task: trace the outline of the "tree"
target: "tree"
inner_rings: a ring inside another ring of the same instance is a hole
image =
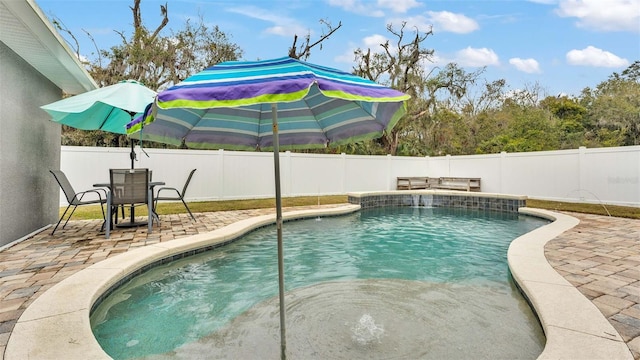
[[[200,16],[198,23],[194,24],[188,19],[185,23],[183,29],[176,31],[170,29],[168,37],[161,34],[169,22],[167,5],[160,5],[161,15],[161,22],[152,32],[144,25],[140,8],[140,0],[134,0],[134,4],[131,8],[133,19],[133,31],[129,38],[124,32],[117,32],[121,39],[121,44],[112,47],[109,51],[103,50],[99,52],[99,57],[89,64],[89,72],[101,86],[109,85],[124,79],[133,79],[144,83],[147,87],[157,90],[161,90],[181,81],[192,74],[222,61],[236,60],[242,56],[242,51],[239,46],[229,41],[229,36],[223,32],[216,26],[209,28]]]
[[[412,97],[408,102],[408,112],[389,133],[384,135],[379,141],[387,154],[397,154],[399,146],[403,155],[423,155],[434,152],[428,146],[437,142],[440,123],[439,119],[449,118],[449,108],[445,107],[442,116],[438,117],[439,98],[444,99],[448,96],[458,99],[466,94],[469,85],[475,82],[484,69],[470,73],[465,71],[454,63],[446,65],[443,69],[433,68],[427,72],[428,65],[432,60],[435,50],[423,48],[423,43],[433,34],[432,29],[423,32],[416,28],[409,36],[404,21],[398,30],[391,24],[387,25],[387,31],[394,36],[393,44],[388,40],[381,44],[381,51],[373,53],[371,49],[363,50],[358,48],[355,52],[356,65],[353,70],[355,74],[386,85],[406,93]]]
[[[459,100],[459,105],[453,105],[464,119],[464,125],[468,131],[468,139],[465,148],[460,150],[462,154],[470,154],[476,152],[479,144],[493,137],[497,134],[502,132],[506,127],[505,121],[494,115],[499,111],[503,104],[508,90],[507,81],[503,79],[499,79],[491,82],[486,82],[475,91],[468,91],[464,97]]]
[[[557,128],[549,111],[538,107],[528,106],[524,106],[516,100],[510,99],[506,99],[501,109],[492,115],[504,124],[503,130],[497,133],[491,138],[485,141],[481,142],[477,149],[477,153],[521,152],[536,151],[554,150],[558,149],[559,139]]]
[[[509,90],[504,79],[486,85],[486,90],[479,98],[480,113],[475,117],[475,153],[495,153],[503,151],[530,151],[553,150],[558,143],[557,120],[550,111],[540,106],[540,98],[545,91],[538,83],[531,85],[527,84],[523,89]]]
[[[406,22],[402,22],[400,29],[396,30],[392,24],[387,25],[387,31],[397,38],[393,47],[388,40],[381,44],[378,52],[372,52],[370,48],[366,50],[356,49],[354,53],[356,64],[353,70],[355,74],[383,84],[409,94],[414,99],[420,98],[424,92],[425,71],[423,65],[433,57],[433,50],[423,48],[421,44],[432,34],[432,30],[423,33],[416,29],[410,40],[405,39]],[[412,116],[405,116],[398,123],[391,132],[378,140],[388,154],[395,154],[397,149],[400,135],[407,131],[406,126]],[[416,100],[412,100],[409,104],[409,113],[417,111],[411,108],[411,104],[416,104]]]
[[[596,89],[585,88],[582,93],[581,103],[588,110],[587,117],[595,126],[597,135],[607,135],[602,141],[615,143],[609,146],[640,145],[640,59],[632,64],[620,74],[614,73],[605,81],[597,85]]]
[[[560,149],[570,149],[585,146],[593,147],[594,143],[589,143],[586,136],[586,131],[590,126],[587,122],[586,116],[587,111],[576,99],[565,96],[556,97],[554,96],[549,96],[540,102],[540,106],[550,112],[557,120],[557,124],[559,132]]]
[[[152,32],[144,24],[140,7],[141,0],[134,0],[132,8],[133,28],[130,35],[122,31],[117,31],[122,43],[105,50],[100,50],[93,40],[97,51],[94,58],[85,62],[89,73],[101,87],[114,84],[122,80],[131,79],[138,81],[150,88],[158,91],[168,87],[205,68],[220,62],[240,59],[243,53],[239,46],[231,42],[228,35],[215,26],[211,28],[206,25],[201,17],[196,24],[187,19],[182,29],[176,31],[165,29],[169,22],[169,12],[167,4],[160,6],[160,23]],[[127,137],[123,135],[119,136],[98,132],[104,136],[99,141],[94,133],[67,127],[63,127],[63,145],[120,146],[127,144]],[[65,28],[61,21],[55,19],[54,24],[60,30],[70,35],[76,45],[76,54],[81,53],[73,34]],[[149,146],[160,146],[155,144]]]

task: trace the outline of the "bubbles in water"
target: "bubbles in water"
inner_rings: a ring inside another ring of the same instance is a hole
[[[352,329],[353,332],[352,339],[356,342],[361,345],[366,345],[374,341],[380,342],[380,340],[384,333],[384,329],[382,325],[376,325],[372,316],[368,314],[364,314]]]

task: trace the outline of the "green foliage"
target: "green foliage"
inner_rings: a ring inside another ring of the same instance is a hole
[[[586,146],[586,142],[585,133],[586,129],[592,127],[588,122],[587,109],[583,106],[575,99],[564,96],[562,97],[548,97],[541,101],[540,106],[550,112],[557,120],[557,125],[559,133],[559,149],[567,149],[576,148],[582,146]]]
[[[371,141],[366,141],[354,143],[347,144],[334,147],[327,151],[324,151],[324,153],[337,153],[335,154],[343,153],[351,155],[385,155],[386,153],[384,148],[382,144],[378,141],[373,140]]]
[[[518,152],[552,150],[558,149],[560,135],[558,129],[554,123],[553,118],[549,112],[541,108],[521,106],[512,102],[507,102],[503,108],[495,113],[495,116],[504,118],[508,120],[504,129],[499,133],[493,137],[480,143],[476,150],[477,153],[494,153],[503,151],[510,152]]]
[[[595,89],[585,88],[581,95],[581,103],[586,109],[592,137],[598,141],[616,146],[640,145],[640,61],[636,61],[620,74],[614,73],[605,81],[599,84]]]
[[[600,128],[596,128],[593,132],[588,135],[592,135],[590,139],[593,145],[590,147],[614,147],[619,146],[623,143],[625,138],[625,134],[622,130],[618,129],[611,129],[604,127]]]
[[[101,87],[111,85],[123,80],[132,79],[140,82],[153,90],[161,90],[181,81],[194,73],[219,62],[239,59],[242,55],[242,50],[229,40],[230,36],[223,32],[216,26],[209,27],[201,18],[195,23],[188,19],[180,30],[165,29],[170,20],[167,5],[160,5],[161,13],[160,23],[152,32],[144,25],[140,8],[140,0],[134,0],[131,8],[133,17],[133,28],[130,35],[119,31],[121,43],[106,50],[97,50],[92,59],[86,61],[87,71]],[[129,138],[125,135],[119,135],[98,131],[87,131],[64,127],[62,137],[62,145],[97,146],[129,146]],[[60,21],[56,21],[59,30],[69,33]],[[168,147],[157,143],[144,144],[148,147]]]
[[[134,79],[155,90],[161,90],[181,81],[192,74],[219,62],[238,59],[242,54],[242,50],[235,44],[229,41],[229,37],[216,26],[208,27],[201,17],[196,24],[187,19],[180,30],[165,29],[170,20],[167,6],[161,5],[161,23],[151,32],[144,24],[140,8],[140,0],[135,0],[132,8],[133,20],[133,31],[128,37],[124,32],[120,33],[121,44],[111,47],[110,51],[102,50],[99,56],[88,64],[90,74],[102,86],[110,85],[126,79]]]

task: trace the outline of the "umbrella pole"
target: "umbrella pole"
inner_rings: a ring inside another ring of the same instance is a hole
[[[280,322],[281,344],[281,359],[286,360],[286,341],[285,318],[284,285],[284,267],[283,250],[282,227],[283,222],[282,217],[281,187],[280,180],[279,147],[277,112],[277,104],[271,104],[272,114],[273,142],[274,159],[276,204],[276,216],[277,238],[279,287],[279,304]]]
[[[135,157],[136,157],[133,139],[134,138],[130,137],[129,138],[131,148],[130,157],[131,163],[131,167],[132,171],[134,169],[134,165]],[[135,206],[132,204],[130,208],[130,222],[133,226],[135,223]],[[134,113],[130,112],[127,113],[129,113],[131,117],[131,121],[133,121],[134,117]]]
[[[131,164],[131,169],[134,169],[134,161],[136,157],[134,146],[134,143],[132,138],[130,138],[131,150],[130,154]]]
[[[134,162],[136,158],[135,150],[134,145],[133,139],[130,135],[129,138],[131,149],[130,155],[131,165],[131,169],[134,169]],[[135,120],[134,119],[135,113],[130,111],[126,111],[128,112],[131,118],[131,121]]]

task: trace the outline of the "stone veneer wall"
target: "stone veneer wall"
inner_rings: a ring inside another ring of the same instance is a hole
[[[518,212],[518,208],[526,206],[526,197],[520,196],[506,196],[502,195],[488,196],[484,193],[481,197],[476,193],[466,193],[454,194],[450,193],[442,194],[434,193],[426,194],[406,193],[399,192],[395,193],[384,193],[378,194],[374,193],[354,195],[349,193],[348,202],[352,204],[360,205],[363,209],[375,207],[394,206],[413,206],[436,207],[447,207],[497,211],[510,212]]]

